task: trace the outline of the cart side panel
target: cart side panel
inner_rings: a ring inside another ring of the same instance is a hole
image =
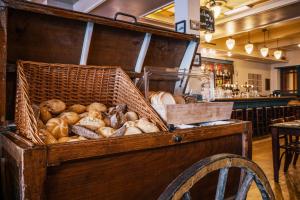
[[[206,157],[220,153],[230,153],[242,155],[242,134],[223,137],[176,145],[152,149],[136,151],[109,156],[66,162],[54,167],[49,167],[47,171],[46,192],[47,199],[110,199],[156,199],[163,191],[171,181],[192,164]],[[216,174],[202,180],[204,181],[199,183],[194,191],[193,196],[200,197],[208,197],[204,199],[214,198],[211,194],[215,194],[217,182]],[[236,191],[239,180],[239,175],[230,176],[227,188],[231,188],[227,195],[233,195]]]

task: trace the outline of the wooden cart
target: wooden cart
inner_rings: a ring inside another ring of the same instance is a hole
[[[61,144],[45,146],[36,145],[3,127],[1,133],[1,165],[2,197],[9,199],[156,199],[172,180],[193,163],[205,157],[219,153],[231,153],[251,157],[251,124],[246,122],[235,122],[229,125],[213,126],[159,133],[148,135],[142,135],[91,141],[71,144]],[[8,120],[14,120],[16,76],[16,64],[17,59],[45,62],[121,66],[124,70],[138,73],[142,72],[143,66],[162,67],[173,67],[189,69],[195,52],[198,46],[198,39],[193,35],[187,35],[136,23],[131,23],[54,8],[23,1],[6,0],[1,2],[0,23],[0,121],[5,125]],[[161,78],[151,82],[150,89],[173,91],[184,89],[186,78],[179,80]],[[218,176],[211,175],[197,185],[191,194],[209,199],[214,192]],[[226,197],[233,195],[237,189],[240,176],[234,176],[229,181]]]

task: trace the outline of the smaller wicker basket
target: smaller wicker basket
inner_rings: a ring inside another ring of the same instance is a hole
[[[129,77],[121,68],[104,66],[87,66],[67,64],[54,64],[25,61],[18,61],[16,109],[16,123],[19,133],[31,140],[36,144],[45,144],[38,135],[37,122],[33,106],[38,105],[42,102],[51,99],[59,99],[65,102],[67,106],[75,104],[80,104],[87,105],[93,102],[100,102],[110,106],[121,104],[126,104],[130,110],[138,113],[140,117],[145,117],[158,126],[163,131],[167,131],[167,127],[150,105],[146,102],[141,93],[134,85]]]

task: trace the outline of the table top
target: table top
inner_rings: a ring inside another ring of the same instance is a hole
[[[278,123],[271,125],[271,127],[284,128],[296,129],[300,129],[300,120],[296,120],[294,121],[288,122]]]

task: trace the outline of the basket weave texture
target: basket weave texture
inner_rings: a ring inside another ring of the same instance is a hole
[[[119,104],[126,104],[129,110],[136,112],[141,117],[148,118],[151,122],[155,124],[163,131],[167,130],[166,126],[150,105],[146,102],[141,93],[135,86],[127,74],[120,67],[98,66],[87,66],[67,64],[54,64],[25,61],[18,61],[16,109],[16,123],[19,133],[33,141],[36,144],[44,144],[38,133],[37,122],[37,118],[34,112],[34,105],[39,105],[41,102],[52,99],[59,99],[65,102],[69,106],[75,104],[87,105],[94,102],[100,102],[108,106],[113,106]]]

